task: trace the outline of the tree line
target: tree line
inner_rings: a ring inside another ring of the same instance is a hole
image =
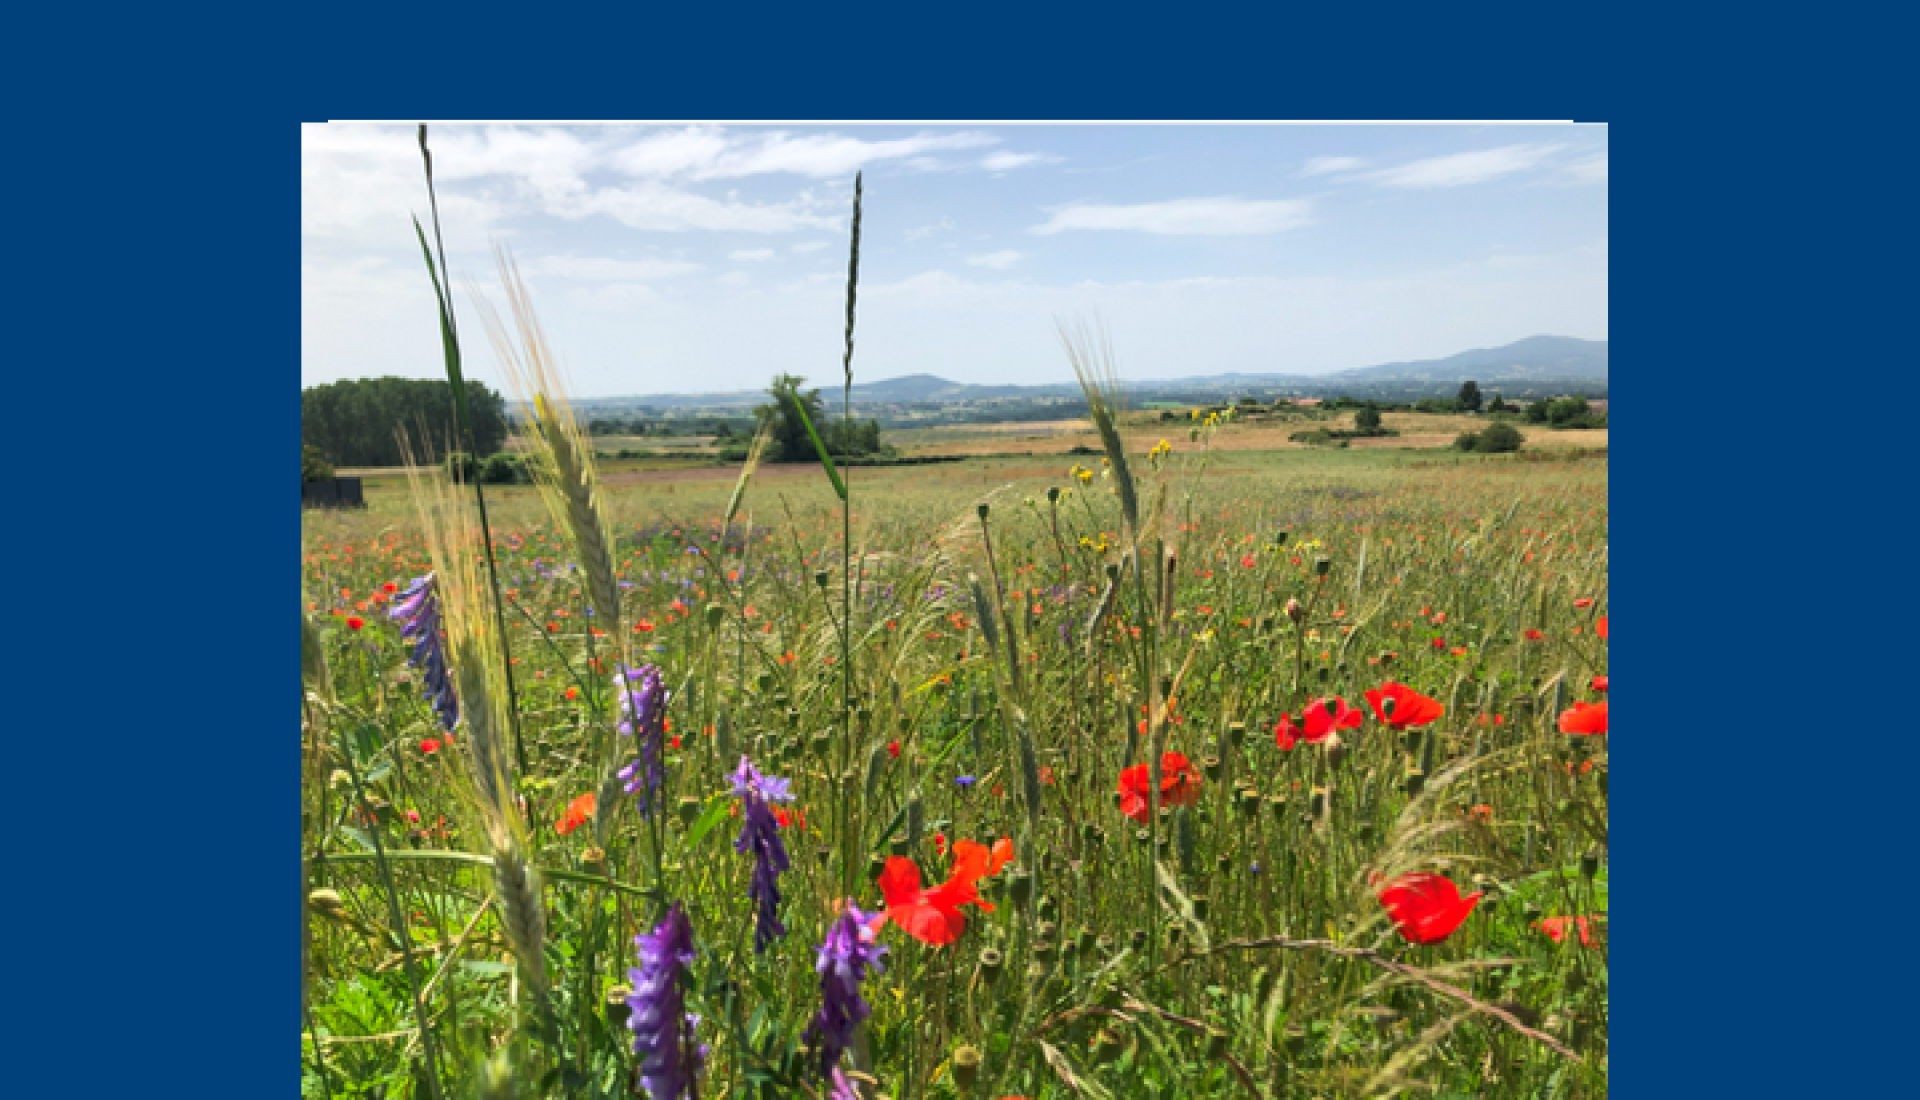
[[[404,462],[396,432],[404,426],[420,459],[430,450],[440,456],[451,450],[468,450],[464,440],[457,440],[455,415],[450,384],[444,380],[421,380],[385,377],[372,379],[345,380],[302,389],[301,426],[303,448],[316,448],[327,462],[340,466],[398,466]],[[470,378],[465,385],[475,453],[484,457],[500,451],[510,434],[502,396]]]

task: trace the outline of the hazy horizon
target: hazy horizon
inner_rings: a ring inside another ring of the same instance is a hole
[[[1052,318],[1103,318],[1125,378],[1143,381],[1229,373],[1318,375],[1393,362],[1437,359],[1541,335],[1607,339],[1607,136],[1605,126],[469,126],[435,125],[429,134],[469,374],[494,386],[500,380],[467,287],[497,288],[490,245],[511,248],[537,302],[577,397],[750,391],[782,371],[825,385],[839,378],[853,172],[865,169],[856,382],[925,374],[976,385],[1071,382]],[[408,215],[426,216],[426,194],[413,127],[333,123],[302,126],[302,385],[375,375],[442,376],[433,298]]]

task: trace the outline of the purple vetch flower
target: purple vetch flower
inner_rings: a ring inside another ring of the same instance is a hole
[[[615,680],[625,680],[619,692],[619,735],[636,737],[640,756],[619,771],[618,776],[626,782],[625,791],[638,795],[638,809],[643,817],[650,814],[664,782],[665,712],[668,699],[661,672],[655,665],[645,665],[638,669],[620,671]]]
[[[441,639],[441,617],[435,573],[429,573],[414,580],[397,599],[388,617],[402,623],[401,637],[413,643],[407,663],[423,672],[422,688],[443,729],[450,734],[458,722],[459,710]]]
[[[810,1039],[820,1050],[822,1075],[832,1085],[842,1053],[851,1045],[855,1027],[870,1015],[870,1007],[861,996],[860,987],[868,972],[883,973],[885,969],[879,958],[889,950],[876,942],[871,924],[876,914],[867,914],[850,902],[830,927],[824,944],[819,948],[816,969],[821,976],[822,1008],[809,1026]]]
[[[977,781],[975,776],[969,775],[963,775],[956,777],[955,782],[963,789],[971,788]]]
[[[695,954],[690,923],[678,901],[651,933],[635,937],[640,965],[628,972],[633,992],[626,1000],[630,1010],[628,1025],[634,1034],[635,1051],[640,1057],[641,1083],[653,1100],[675,1100],[691,1093],[693,1079],[701,1070],[707,1048],[695,1042],[694,1029],[699,1017],[686,1012],[683,979]]]
[[[764,776],[753,767],[748,757],[742,756],[738,771],[730,776],[736,796],[742,799],[745,823],[735,844],[736,852],[753,855],[755,862],[749,896],[756,904],[755,953],[763,953],[771,942],[787,933],[777,914],[779,902],[778,877],[790,867],[789,858],[770,807],[770,802],[791,802],[790,780]]]

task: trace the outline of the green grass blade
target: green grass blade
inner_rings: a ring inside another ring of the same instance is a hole
[[[848,494],[844,483],[840,477],[824,443],[821,439],[806,412],[804,404],[795,398],[791,398],[801,421],[814,445],[824,468],[830,479],[838,497],[843,501],[847,500]]]

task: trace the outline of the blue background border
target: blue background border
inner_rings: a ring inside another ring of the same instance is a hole
[[[15,522],[7,558],[27,609],[16,630],[16,681],[8,769],[26,869],[10,911],[17,1001],[46,1027],[8,1074],[25,1096],[103,1077],[163,1093],[262,1095],[291,1087],[295,1026],[293,645],[290,471],[298,369],[298,121],[419,112],[457,117],[870,118],[1570,117],[1615,125],[1622,277],[1611,286],[1624,372],[1611,385],[1624,447],[1613,456],[1614,600],[1624,621],[1615,677],[1628,728],[1615,743],[1613,1075],[1622,1095],[1852,1094],[1880,1072],[1870,1051],[1898,1051],[1911,1017],[1902,937],[1876,933],[1882,915],[1903,929],[1899,864],[1880,864],[1876,844],[1911,832],[1900,810],[1916,769],[1895,621],[1907,613],[1898,562],[1911,487],[1883,490],[1873,473],[1912,469],[1897,430],[1829,435],[1798,416],[1865,397],[1853,422],[1872,425],[1876,378],[1914,355],[1881,327],[1914,309],[1890,268],[1912,254],[1911,198],[1855,101],[1845,121],[1815,121],[1796,88],[1724,70],[1758,41],[1704,38],[1665,20],[1634,53],[1585,17],[1367,13],[1347,31],[1277,7],[1261,19],[1181,8],[1049,17],[1034,8],[728,13],[726,30],[694,30],[669,18],[460,11],[405,19],[333,5],[319,15],[94,26],[19,25],[29,58],[5,78],[35,118],[13,128],[21,157],[6,183],[27,262],[14,350]],[[106,449],[75,441],[73,403],[101,401],[152,435]],[[1874,59],[1827,53],[1839,91],[1877,95]]]

